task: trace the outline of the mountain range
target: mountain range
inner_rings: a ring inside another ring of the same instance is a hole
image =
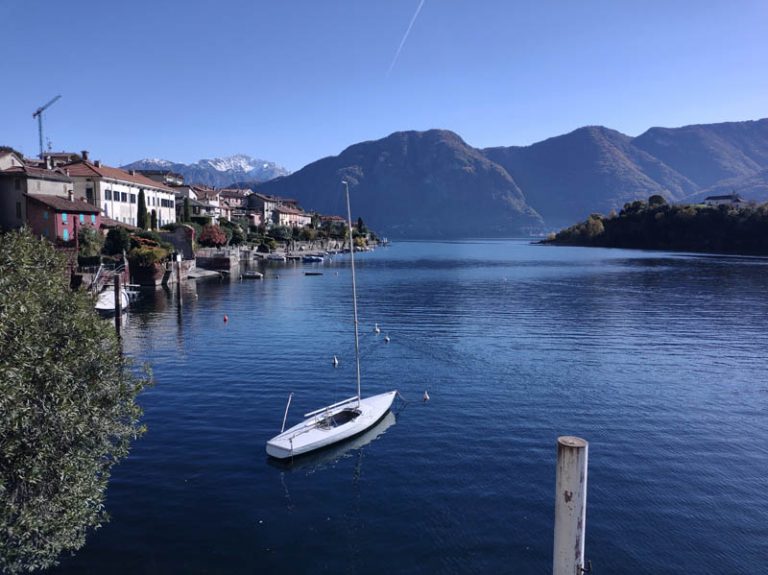
[[[121,167],[127,170],[165,170],[177,173],[184,176],[185,183],[204,185],[219,188],[225,188],[240,180],[247,180],[255,182],[261,182],[288,174],[289,171],[273,162],[254,158],[241,154],[226,157],[210,159],[204,159],[192,164],[179,163],[161,159],[145,159],[136,161]]]
[[[323,158],[290,175],[263,182],[239,182],[261,193],[294,198],[307,210],[344,215],[341,180],[348,180],[354,198],[355,216],[360,215],[371,228],[394,237],[493,237],[543,232],[572,224],[594,212],[603,213],[621,209],[625,203],[659,194],[671,202],[698,201],[709,195],[737,192],[746,200],[768,201],[768,118],[764,120],[688,126],[680,128],[652,128],[634,138],[603,126],[589,126],[527,146],[475,149],[450,130],[438,130],[397,132],[379,140],[354,144],[335,156]]]

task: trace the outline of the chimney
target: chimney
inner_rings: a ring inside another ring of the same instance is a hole
[[[82,149],[81,154],[83,161],[88,161],[88,152],[87,150],[83,150]]]
[[[95,167],[101,167],[101,162],[100,160],[96,160],[94,163]]]
[[[74,193],[72,189],[71,189],[67,191],[68,195],[68,198],[70,202],[73,202],[74,200]]]
[[[136,175],[136,171],[135,169],[131,169],[130,172],[131,175],[134,176]]]

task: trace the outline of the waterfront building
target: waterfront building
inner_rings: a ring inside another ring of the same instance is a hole
[[[285,205],[279,205],[273,209],[273,223],[279,226],[298,227],[304,227],[310,225],[312,220],[312,216],[299,209]]]
[[[71,190],[68,197],[44,194],[25,194],[27,218],[27,223],[34,234],[48,239],[53,242],[59,240],[66,242],[74,240],[78,231],[84,227],[91,227],[98,230],[102,224],[100,210],[96,207],[81,199],[75,200]]]
[[[150,216],[154,212],[158,227],[170,223],[176,222],[175,193],[173,189],[161,183],[150,179],[134,170],[128,171],[103,165],[98,160],[93,162],[89,161],[87,151],[83,151],[82,160],[61,167],[73,180],[75,197],[83,198],[90,204],[102,209],[105,216],[126,224],[137,225],[138,215],[138,194],[144,190],[147,211]]]
[[[53,170],[24,165],[22,158],[13,153],[0,156],[0,166],[8,166],[0,172],[0,228],[5,230],[21,228],[28,220],[26,194],[34,194],[67,197],[73,188],[73,181],[64,173],[58,170]]]

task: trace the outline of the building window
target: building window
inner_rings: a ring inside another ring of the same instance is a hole
[[[79,219],[80,223],[84,223],[85,218],[84,214],[79,214]]]
[[[68,241],[69,239],[69,234],[68,229],[65,228],[63,231],[63,239],[64,241]]]
[[[91,204],[94,204],[94,197],[93,188],[87,188],[86,191],[86,201]],[[110,199],[112,198],[108,198],[106,199]],[[109,193],[109,191],[106,192]]]
[[[131,204],[135,204],[136,202],[136,194],[130,194],[130,202]]]
[[[90,219],[91,219],[91,223],[95,225],[96,221],[96,216],[93,214],[91,214]]]
[[[108,189],[106,190],[105,191],[105,199],[108,200],[112,200],[112,191]]]
[[[121,192],[121,201],[124,203],[128,203],[128,194],[125,192]]]
[[[67,213],[62,213],[62,223],[67,223]]]

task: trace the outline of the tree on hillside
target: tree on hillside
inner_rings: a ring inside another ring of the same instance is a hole
[[[65,262],[49,242],[35,239],[27,229],[0,235],[0,358],[0,572],[17,573],[54,566],[62,552],[74,552],[84,545],[87,532],[106,521],[105,494],[112,466],[128,453],[130,443],[144,431],[139,422],[141,412],[134,399],[148,381],[133,375],[112,328],[94,313],[92,298],[86,293],[69,290]]]
[[[137,219],[137,226],[143,229],[147,229],[149,225],[145,194],[144,190],[140,189],[138,196]]]

